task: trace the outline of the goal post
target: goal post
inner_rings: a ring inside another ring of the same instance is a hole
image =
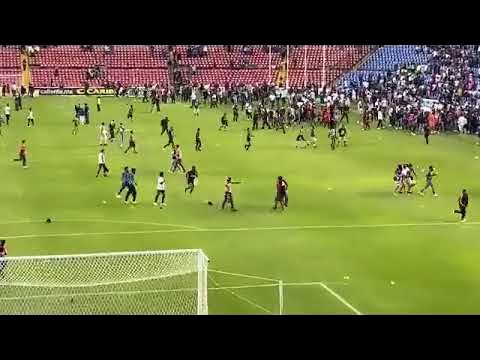
[[[176,314],[181,315],[208,314],[207,274],[209,260],[202,250],[196,249],[181,250],[107,253],[21,257],[7,257],[0,259],[0,314]]]

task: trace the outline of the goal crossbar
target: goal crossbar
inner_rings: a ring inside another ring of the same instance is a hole
[[[29,260],[33,259],[38,260],[48,260],[66,258],[74,258],[103,257],[113,257],[126,256],[133,255],[131,256],[148,255],[164,254],[187,253],[189,252],[194,253],[202,252],[204,256],[206,256],[201,249],[175,249],[171,250],[152,250],[148,251],[126,252],[110,252],[96,253],[74,254],[50,255],[28,256],[9,256],[7,261],[25,260]]]

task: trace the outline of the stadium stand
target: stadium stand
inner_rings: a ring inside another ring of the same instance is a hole
[[[169,82],[168,46],[115,46],[108,50],[102,46],[94,46],[87,49],[77,46],[68,45],[44,48],[31,60],[32,80],[35,86],[61,86],[68,87],[83,86],[87,81],[90,86],[100,86],[107,83],[118,83],[132,85],[139,85]],[[202,51],[198,54],[191,55],[191,46],[171,46],[171,48],[176,54],[179,65],[183,68],[182,73],[189,82],[200,84],[215,84],[234,83],[257,84],[272,80],[285,55],[285,48],[272,52],[271,64],[273,69],[269,69],[269,51],[267,46],[225,46],[221,45],[201,46]],[[369,54],[370,46],[325,46],[325,61],[323,61],[323,46],[307,46],[307,82],[317,84],[332,82]],[[304,47],[300,46],[290,47],[289,86],[304,86]],[[103,70],[103,75],[93,79],[87,79],[87,71],[97,66]]]
[[[221,45],[179,45],[175,46],[159,45],[133,45],[97,46],[61,45],[59,46],[44,46],[29,56],[29,62],[31,74],[31,81],[35,87],[66,87],[103,86],[115,84],[134,86],[157,83],[168,83],[173,81],[171,57],[174,53],[174,63],[180,70],[184,82],[203,84],[258,84],[273,81],[279,78],[280,64],[285,65],[286,46],[272,45],[271,60],[268,46],[254,45],[245,46],[233,45],[229,46]],[[306,83],[319,85],[324,82],[331,83],[361,61],[371,50],[371,46],[335,46],[307,45]],[[305,84],[305,46],[289,46],[289,85],[299,87]],[[2,46],[0,50],[0,74],[9,74],[21,71],[20,58],[20,46]],[[95,68],[94,75],[90,74]]]
[[[380,49],[368,59],[361,69],[345,76],[347,80],[339,86],[345,90],[356,93],[366,109],[376,108],[375,101],[384,103],[383,108],[388,111],[388,116],[391,126],[397,129],[408,129],[413,134],[426,126],[433,131],[455,131],[463,133],[480,134],[480,47],[476,45],[431,45],[427,46],[410,47],[402,46],[400,50]],[[364,122],[369,115],[369,111],[364,111]]]
[[[345,75],[344,80],[349,81],[357,82],[362,78],[367,78],[370,76],[377,76],[388,71],[392,71],[403,65],[420,64],[425,64],[428,60],[428,54],[424,51],[420,51],[423,47],[412,45],[397,45],[393,46],[384,46],[379,48],[369,56],[359,68]]]

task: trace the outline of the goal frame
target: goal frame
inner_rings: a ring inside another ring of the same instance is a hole
[[[15,262],[38,260],[38,261],[51,260],[71,259],[76,258],[98,258],[130,256],[161,255],[182,254],[189,253],[196,254],[197,289],[197,315],[208,315],[208,267],[209,259],[202,249],[175,249],[173,250],[159,250],[141,251],[119,252],[107,252],[95,253],[73,254],[48,255],[30,256],[9,256],[4,258],[8,268],[8,263]],[[3,285],[12,285],[7,283],[3,284],[2,285],[0,277],[0,290]],[[163,277],[167,278],[169,275],[156,277],[159,279]],[[141,281],[146,279],[135,279],[135,281]],[[22,284],[22,286],[28,286],[28,284]],[[89,286],[93,286],[96,284],[88,285]]]

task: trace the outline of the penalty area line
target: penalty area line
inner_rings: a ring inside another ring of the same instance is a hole
[[[7,239],[34,238],[89,236],[127,235],[151,234],[162,233],[172,233],[189,232],[193,233],[208,232],[232,232],[255,231],[293,230],[349,229],[374,228],[419,227],[454,226],[464,227],[470,225],[480,225],[480,222],[469,222],[465,223],[453,222],[436,222],[434,223],[415,223],[381,224],[362,224],[340,225],[309,225],[289,226],[267,227],[254,227],[232,228],[190,228],[172,229],[150,230],[128,231],[98,232],[59,233],[12,235],[1,235],[2,238]],[[180,226],[171,224],[171,226]]]
[[[321,286],[333,296],[348,308],[357,315],[363,315],[362,313],[347,301],[341,296],[329,287],[323,283],[321,282],[318,284]]]

